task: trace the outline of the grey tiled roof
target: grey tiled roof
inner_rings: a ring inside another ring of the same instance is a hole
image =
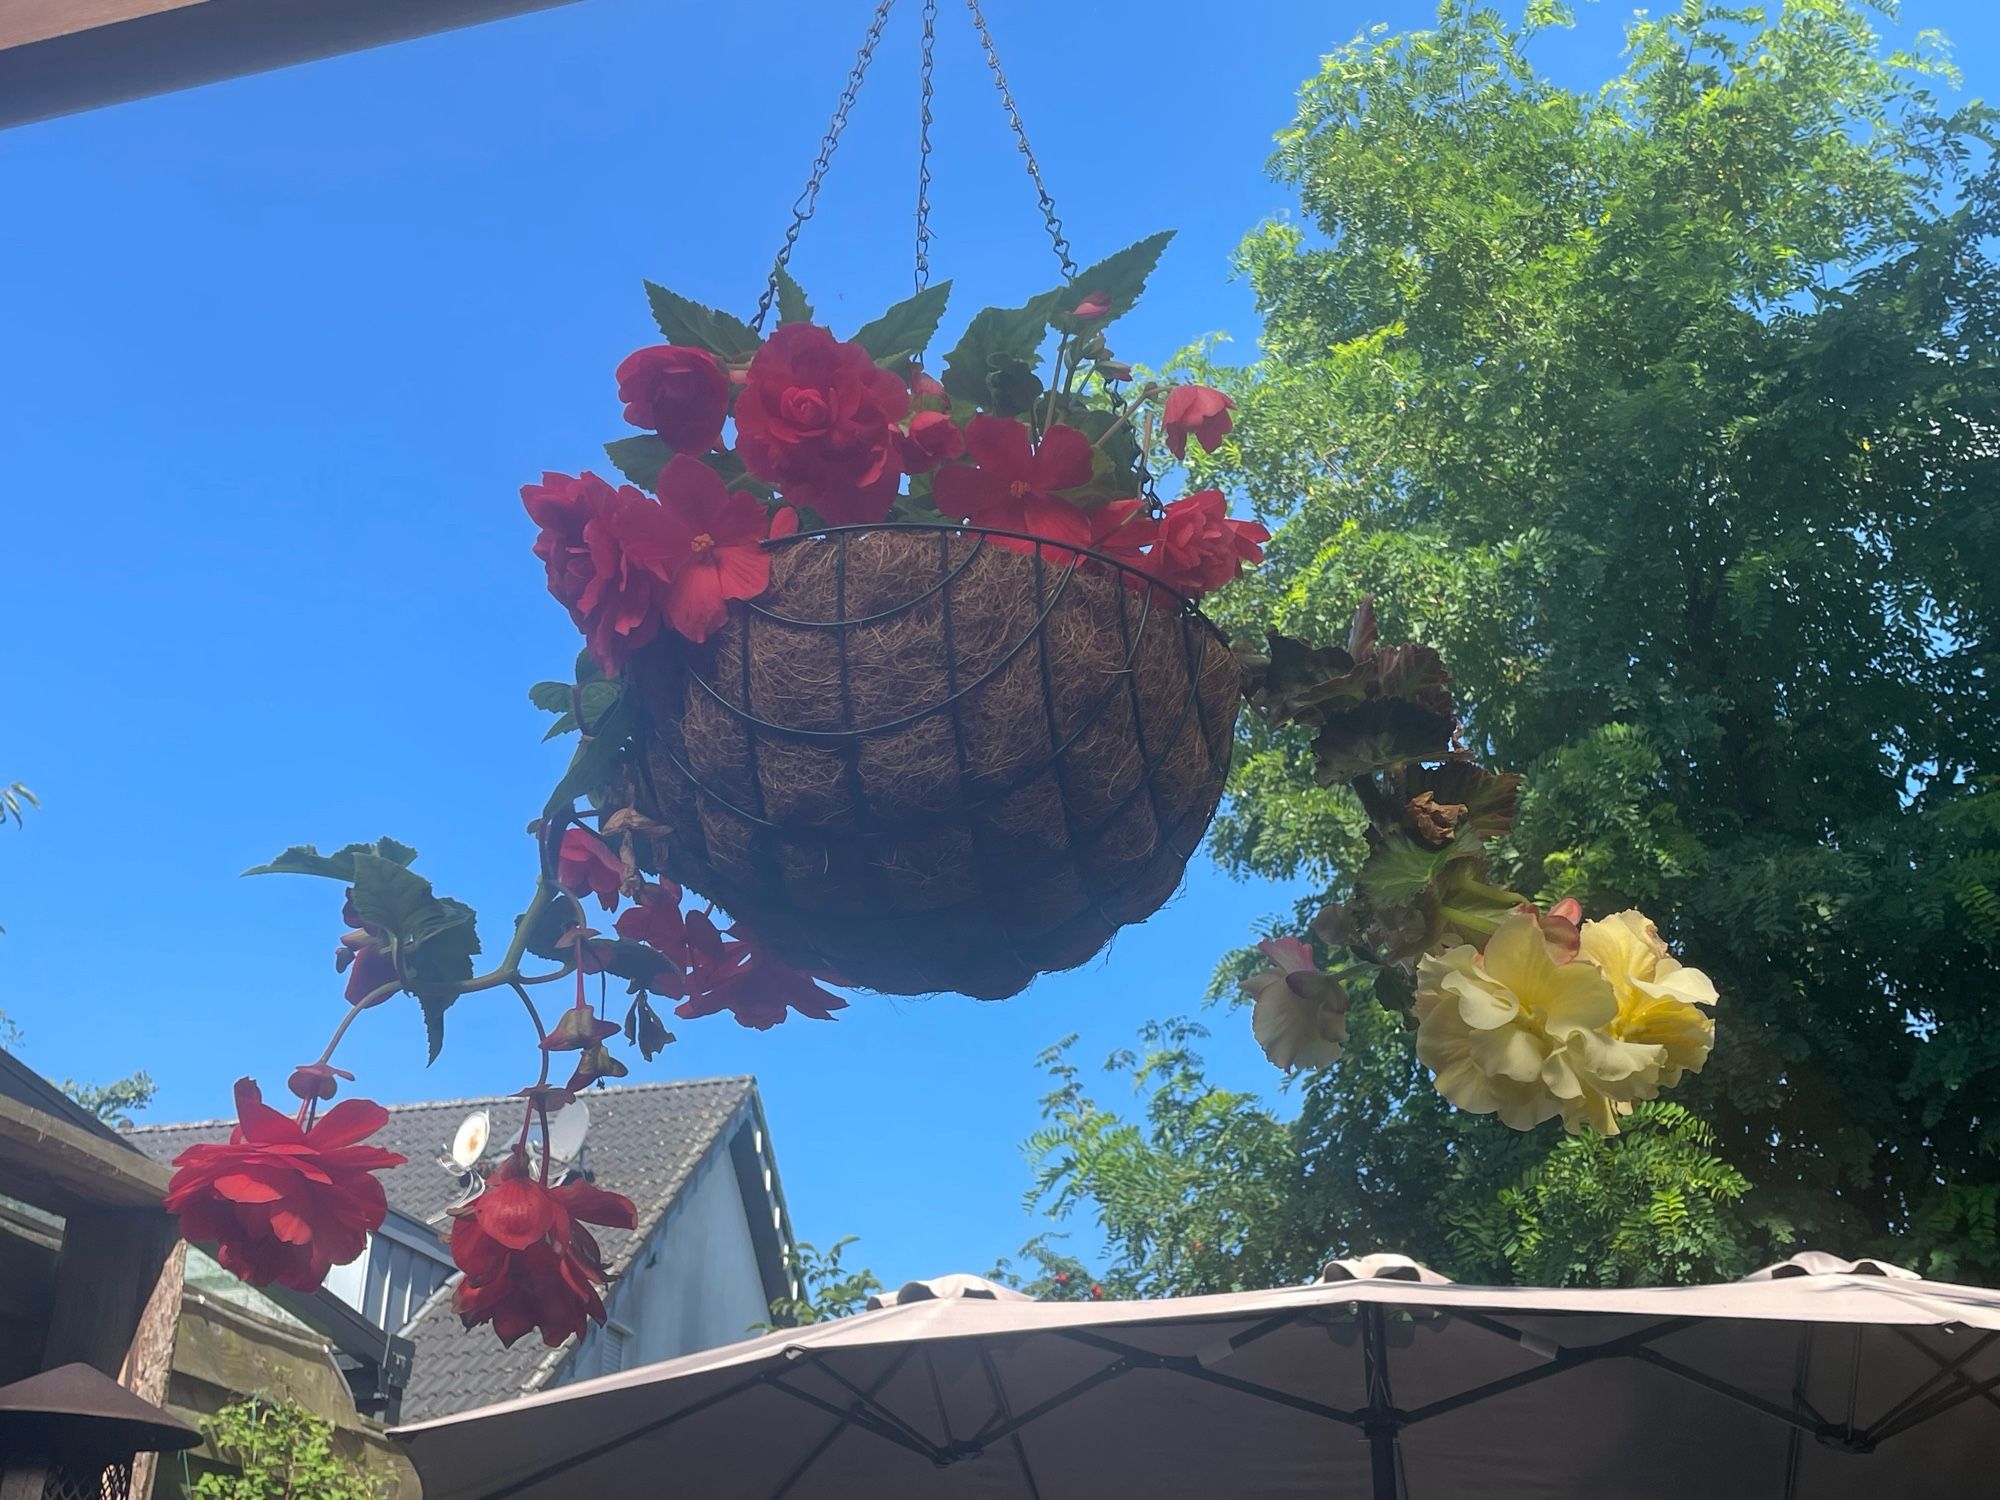
[[[583,1096],[590,1110],[590,1129],[577,1165],[603,1186],[633,1198],[638,1210],[637,1232],[592,1227],[613,1274],[624,1271],[712,1150],[726,1141],[729,1126],[754,1105],[754,1081],[748,1075],[595,1089]],[[546,1385],[572,1347],[551,1351],[533,1334],[504,1349],[488,1327],[465,1331],[451,1310],[452,1279],[400,1330],[417,1345],[411,1376],[403,1398],[402,1420],[413,1421],[490,1404]],[[463,1187],[449,1163],[439,1166],[458,1123],[474,1110],[487,1109],[494,1125],[484,1165],[496,1164],[515,1138],[522,1101],[506,1096],[390,1105],[390,1122],[372,1141],[407,1156],[408,1162],[381,1175],[391,1206],[423,1222],[439,1222]],[[169,1160],[190,1144],[226,1138],[231,1120],[136,1127],[128,1136],[154,1159]]]

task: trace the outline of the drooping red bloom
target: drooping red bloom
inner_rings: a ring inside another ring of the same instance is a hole
[[[629,485],[615,489],[589,472],[577,477],[549,473],[540,485],[523,487],[523,502],[541,530],[533,549],[546,565],[550,592],[563,603],[585,636],[593,657],[607,673],[615,675],[633,652],[657,635],[662,619],[657,598],[658,580],[642,568],[633,567],[628,551],[635,534],[643,532],[649,514],[659,509],[644,493]]]
[[[618,917],[615,928],[622,939],[648,944],[680,966],[685,967],[686,924],[679,907],[684,894],[678,885],[669,880],[643,884],[635,894],[635,903]]]
[[[913,475],[929,472],[941,463],[962,456],[966,450],[966,436],[944,411],[921,411],[912,418],[907,432],[898,434],[899,460],[903,472]]]
[[[1090,544],[1091,526],[1083,511],[1056,492],[1088,483],[1092,472],[1091,444],[1084,433],[1060,423],[1047,428],[1038,447],[1032,446],[1029,428],[1020,421],[984,414],[974,417],[966,428],[966,444],[974,466],[954,465],[940,469],[933,483],[938,508],[948,517],[967,519],[971,524],[1019,532],[1078,547]]]
[[[599,1246],[584,1224],[636,1229],[636,1209],[631,1200],[577,1177],[552,1188],[534,1178],[524,1153],[518,1146],[492,1175],[476,1198],[452,1209],[451,1253],[464,1275],[453,1304],[467,1329],[490,1322],[503,1344],[510,1346],[530,1330],[539,1329],[545,1344],[554,1349],[571,1336],[581,1336],[591,1319],[603,1323],[606,1315],[599,1291],[609,1283]]]
[[[1204,490],[1170,503],[1158,524],[1158,538],[1148,557],[1149,571],[1162,582],[1192,597],[1218,588],[1235,578],[1243,565],[1261,560],[1261,544],[1269,538],[1268,530],[1259,523],[1231,520],[1226,513],[1226,501],[1219,490]]]
[[[372,1101],[352,1098],[333,1107],[308,1127],[263,1103],[256,1083],[245,1077],[234,1086],[238,1120],[228,1142],[193,1145],[178,1156],[163,1206],[178,1217],[183,1238],[217,1245],[216,1258],[225,1268],[254,1285],[280,1284],[304,1292],[319,1288],[331,1266],[354,1260],[386,1217],[386,1197],[375,1172],[405,1163],[403,1155],[359,1143],[387,1123],[388,1111]]]
[[[619,398],[625,403],[624,419],[635,426],[653,430],[678,453],[704,455],[718,444],[728,407],[730,380],[714,357],[705,350],[665,344],[641,349],[628,356],[616,369]]]
[[[911,374],[909,382],[913,409],[919,411],[930,411],[943,412],[949,409],[950,399],[942,384],[935,378],[917,369]]]
[[[1224,436],[1233,429],[1233,400],[1224,393],[1204,385],[1181,385],[1170,391],[1165,404],[1164,425],[1167,446],[1177,459],[1184,457],[1188,437],[1193,434],[1205,451],[1213,452]]]
[[[689,998],[676,1008],[676,1015],[692,1019],[730,1009],[741,1025],[764,1031],[784,1022],[792,1009],[814,1019],[831,1020],[833,1011],[846,1008],[846,1001],[826,990],[811,976],[775,958],[740,927],[731,930],[734,940],[726,944],[703,913],[688,915],[690,959],[687,974]]]
[[[604,502],[615,494],[610,485],[591,473],[575,476],[545,471],[541,484],[524,486],[520,492],[525,508],[540,530],[532,551],[545,562],[549,592],[581,622],[577,604],[596,575],[584,535],[585,527]]]
[[[615,910],[624,874],[622,862],[599,836],[587,829],[572,826],[565,831],[558,852],[557,882],[561,889],[574,897],[594,894],[605,911]]]
[[[660,505],[652,508],[642,532],[633,534],[632,554],[658,581],[662,607],[671,626],[689,641],[699,643],[728,620],[727,601],[753,598],[769,586],[770,556],[762,541],[780,527],[751,494],[729,490],[720,475],[698,459],[678,455],[663,468],[659,482]],[[782,512],[795,527],[795,513]]]
[[[753,358],[736,407],[737,444],[750,474],[777,487],[789,502],[809,505],[831,525],[862,524],[883,520],[892,505],[899,481],[898,428],[909,408],[910,392],[902,378],[878,367],[860,344],[838,342],[821,326],[799,323],[781,327]]]

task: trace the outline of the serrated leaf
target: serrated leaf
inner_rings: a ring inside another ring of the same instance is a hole
[[[813,319],[813,309],[802,289],[786,268],[782,267],[776,269],[777,305],[780,326],[795,323],[810,323]]]
[[[1464,857],[1464,850],[1450,847],[1436,850],[1427,848],[1400,834],[1392,834],[1372,851],[1356,876],[1356,884],[1376,909],[1404,904],[1426,891],[1451,860]]]
[[[573,686],[556,682],[536,683],[530,690],[530,699],[536,706],[559,716],[542,737],[546,741],[577,730],[578,726],[574,709],[580,705],[585,723],[596,724],[616,701],[620,690],[617,684],[600,678]]]
[[[880,317],[866,324],[854,335],[854,339],[877,361],[920,353],[927,347],[941,320],[947,304],[951,283],[948,279],[894,305]]]
[[[409,869],[368,851],[357,852],[352,859],[353,908],[359,920],[399,939],[405,936],[419,912],[436,901],[429,882]]]
[[[1170,230],[1161,232],[1119,251],[1080,272],[1068,289],[1069,295],[1051,317],[1055,328],[1070,333],[1100,329],[1132,309],[1144,290],[1146,281],[1175,232]],[[1110,303],[1110,311],[1100,316],[1082,320],[1071,317],[1069,309],[1087,297],[1100,294]]]
[[[366,853],[406,868],[418,857],[415,849],[392,838],[384,837],[371,844],[352,843],[328,855],[321,855],[313,845],[292,846],[268,863],[250,868],[243,872],[245,876],[274,873],[297,873],[338,880],[350,884],[355,880],[355,856]]]
[[[1017,309],[986,308],[975,315],[958,344],[945,357],[940,381],[952,398],[985,408],[991,399],[989,380],[997,358],[1033,365],[1062,294],[1060,290],[1044,293]]]
[[[426,1030],[428,1049],[427,1065],[435,1063],[442,1049],[444,1033],[444,1015],[456,997],[419,995],[419,999]]]
[[[581,741],[566,772],[545,805],[545,813],[552,814],[573,804],[578,797],[592,797],[607,784],[627,753],[637,726],[637,712],[631,696],[620,691],[618,698],[606,711],[590,736]]]
[[[656,321],[669,342],[680,346],[702,348],[726,359],[753,352],[760,342],[756,333],[748,324],[732,315],[715,310],[647,280],[645,287]]]
[[[674,450],[655,434],[642,434],[605,443],[604,449],[613,466],[631,483],[649,492],[656,491],[661,471],[674,455]]]

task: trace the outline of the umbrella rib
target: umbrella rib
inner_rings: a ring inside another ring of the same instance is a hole
[[[1962,1381],[1958,1389],[1949,1393],[1942,1393],[1918,1408],[1906,1413],[1897,1421],[1878,1425],[1860,1436],[1871,1445],[1876,1445],[1937,1417],[1974,1399],[1983,1398],[1992,1399],[1991,1392],[2000,1385],[2000,1374],[1977,1383]]]
[[[896,1444],[933,1462],[942,1462],[948,1455],[871,1399],[856,1386],[815,1358],[814,1367],[831,1378],[855,1396],[857,1406],[843,1408],[825,1399],[787,1384],[782,1377],[784,1372],[773,1372],[768,1381],[772,1388]]]
[[[853,1415],[849,1413],[842,1416],[813,1449],[795,1468],[772,1495],[771,1500],[782,1500],[831,1447],[841,1434],[854,1424]],[[909,1349],[905,1347],[869,1387],[871,1395],[894,1378],[909,1356]]]
[[[482,1500],[507,1500],[546,1479],[594,1459],[703,1411],[760,1384],[771,1383],[772,1372],[761,1372],[684,1408],[578,1453],[566,1456],[503,1488],[487,1492]]]
[[[1727,1399],[1800,1430],[1819,1435],[1823,1428],[1801,1415],[1684,1364],[1644,1343],[1620,1356],[1639,1360],[1704,1388]]]
[[[1989,1331],[1948,1362],[1904,1327],[1895,1327],[1894,1332],[1917,1351],[1938,1365],[1932,1375],[1869,1425],[1867,1431],[1876,1432],[1905,1415],[1909,1410],[1933,1403],[1936,1399],[1935,1388],[1949,1381],[1962,1386],[1968,1382],[1961,1369],[2000,1337],[2000,1331]],[[2000,1404],[1989,1392],[1986,1399],[1991,1403]]]
[[[1170,1356],[1135,1348],[1084,1330],[1062,1330],[1061,1336],[1114,1355],[1129,1368],[1157,1368],[1199,1380],[1348,1426],[1360,1427],[1365,1419],[1365,1413],[1338,1408],[1308,1398],[1208,1369],[1192,1356]]]
[[[1408,1412],[1403,1419],[1406,1425],[1449,1413],[1497,1395],[1551,1378],[1568,1370],[1600,1359],[1621,1357],[1657,1338],[1691,1326],[1697,1319],[1678,1316],[1597,1345],[1564,1347],[1547,1363],[1432,1402]],[[1456,1316],[1461,1310],[1448,1309]]]
[[[988,1347],[983,1343],[978,1346],[978,1356],[987,1378],[997,1412],[1003,1420],[1011,1419],[1011,1407]],[[1041,1493],[1025,1449],[1025,1443],[1019,1431],[1015,1430],[1007,1433],[1007,1439],[1016,1457],[1030,1500],[1041,1500]]]

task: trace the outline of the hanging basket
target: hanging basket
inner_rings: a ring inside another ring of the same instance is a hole
[[[1174,892],[1215,811],[1226,777],[1239,698],[1238,668],[1221,634],[1191,605],[1119,561],[1005,532],[942,524],[831,528],[775,540],[770,588],[755,600],[731,604],[729,622],[700,647],[665,637],[630,664],[645,720],[619,799],[664,827],[652,846],[664,873],[715,902],[788,963],[838,982],[898,994],[954,990],[984,999],[1014,995],[1040,973],[1074,968],[1096,955],[1121,926],[1147,918]]]

